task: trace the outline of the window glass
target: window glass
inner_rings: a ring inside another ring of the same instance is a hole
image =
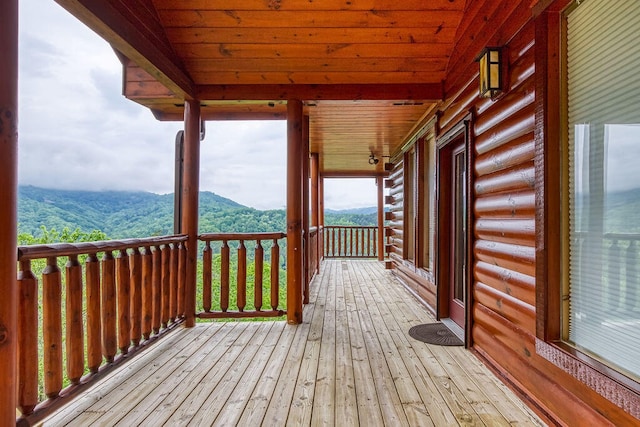
[[[564,339],[577,348],[637,380],[640,376],[640,232],[640,79],[637,66],[640,62],[640,41],[637,35],[640,27],[640,2],[602,2],[587,0],[567,14],[567,75],[568,205],[568,299]]]

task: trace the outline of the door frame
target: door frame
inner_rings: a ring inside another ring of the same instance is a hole
[[[472,122],[473,116],[470,112],[468,115],[436,139],[436,201],[437,205],[436,214],[436,249],[435,259],[436,275],[436,316],[438,320],[449,318],[449,309],[451,258],[451,196],[452,152],[456,142],[460,142],[460,138],[464,139],[464,149],[466,153],[466,164],[467,174],[466,178],[467,192],[466,196],[467,212],[466,246],[465,251],[467,267],[465,273],[465,280],[464,335],[465,347],[472,347],[472,337],[471,330],[472,326],[473,286],[473,238],[474,234],[473,195],[474,191],[473,186],[474,179],[473,164],[474,153],[472,149]]]

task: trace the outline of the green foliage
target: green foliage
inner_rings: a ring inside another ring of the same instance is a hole
[[[344,226],[377,226],[377,213],[362,214],[344,213],[335,211],[332,213],[325,213],[325,225]]]
[[[95,229],[90,232],[84,232],[79,228],[75,228],[72,232],[69,227],[64,227],[61,232],[57,231],[55,227],[49,229],[44,225],[40,225],[40,232],[35,235],[33,235],[27,232],[22,232],[18,234],[18,246],[27,245],[46,244],[63,242],[66,243],[87,242],[107,240],[107,235],[103,232]]]

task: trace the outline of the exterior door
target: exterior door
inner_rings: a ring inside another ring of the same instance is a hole
[[[440,138],[437,143],[437,187],[437,236],[436,269],[437,303],[437,319],[446,319],[451,327],[453,323],[460,327],[465,336],[465,343],[470,340],[468,328],[469,324],[470,286],[470,229],[471,213],[469,209],[470,203],[470,188],[471,176],[468,168],[470,163],[469,150],[468,129],[470,125],[468,120],[464,120]]]
[[[448,299],[449,311],[449,318],[464,329],[467,280],[467,192],[467,155],[464,140],[451,147],[451,173],[449,190],[450,208],[450,224],[449,285],[449,295]]]

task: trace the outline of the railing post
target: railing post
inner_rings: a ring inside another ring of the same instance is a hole
[[[147,340],[150,338],[152,330],[153,308],[153,278],[153,254],[150,246],[145,246],[141,255],[142,261],[142,334],[144,339]]]
[[[108,363],[113,362],[117,351],[116,310],[115,262],[111,251],[105,251],[101,264],[102,283],[101,296],[102,324],[102,352],[105,359]]]
[[[311,226],[318,228],[318,233],[315,250],[316,252],[316,272],[319,272],[321,257],[322,259],[322,245],[319,222],[319,153],[311,153],[310,167],[311,183]]]
[[[152,328],[153,334],[158,334],[161,326],[162,306],[162,258],[160,245],[154,247],[152,254]]]
[[[185,130],[184,151],[183,207],[183,213],[181,229],[183,234],[188,235],[185,280],[185,327],[195,327],[195,297],[196,289],[198,234],[198,208],[199,186],[200,140],[200,102],[196,100],[186,100],[184,111]]]
[[[258,239],[256,245],[254,255],[254,306],[256,311],[260,311],[262,307],[263,301],[263,272],[264,252],[263,248],[261,244],[261,240]]]
[[[170,317],[170,288],[171,284],[170,280],[171,258],[171,250],[169,244],[162,245],[161,254],[162,264],[161,297],[161,324],[163,328],[167,328]]]
[[[86,281],[86,296],[87,312],[86,316],[87,326],[87,364],[91,373],[97,373],[102,362],[101,341],[102,326],[101,317],[101,300],[100,277],[100,264],[96,253],[92,253],[87,256],[85,269]]]
[[[142,273],[141,256],[139,248],[135,247],[130,256],[130,275],[131,296],[130,337],[132,342],[135,347],[139,345],[142,335],[141,323],[142,315]]]
[[[0,377],[0,425],[15,425],[18,347],[17,318],[18,297],[16,252],[17,240],[17,172],[18,120],[18,0],[5,0],[0,3],[0,50],[2,57],[0,65],[0,129],[0,212]]]
[[[279,262],[280,254],[279,247],[277,239],[274,239],[271,250],[271,285],[270,294],[271,306],[273,310],[277,310],[279,303]]]
[[[178,321],[178,304],[177,302],[178,298],[179,276],[179,245],[177,242],[170,245],[170,289],[169,312],[169,317],[172,323]]]
[[[205,241],[205,247],[203,253],[203,309],[206,313],[211,311],[212,297],[212,250],[211,246],[210,241]]]
[[[221,273],[220,282],[221,286],[220,293],[220,307],[222,312],[227,312],[229,305],[229,298],[230,276],[230,249],[226,240],[224,240],[221,249]]]
[[[118,347],[122,354],[127,354],[131,344],[130,333],[131,326],[130,319],[130,303],[131,299],[130,278],[130,271],[128,255],[126,249],[119,251],[117,258],[116,268],[117,274],[117,292],[118,314]]]
[[[18,405],[24,417],[31,414],[38,403],[38,295],[37,280],[31,269],[31,261],[20,261],[20,269],[18,273],[18,285],[20,293],[19,306],[18,336],[20,349],[18,367],[19,374],[18,399]]]
[[[302,212],[302,165],[300,161],[303,142],[302,137],[303,106],[301,100],[288,100],[287,107],[287,243],[287,320],[289,324],[298,324],[302,322],[303,284]]]
[[[70,255],[66,267],[66,345],[67,367],[67,375],[72,384],[78,384],[84,372],[84,344],[83,321],[82,268],[79,262],[77,255]]]
[[[311,243],[309,221],[309,171],[310,167],[309,154],[309,115],[303,115],[302,124],[302,154],[301,158],[302,168],[302,225],[303,243],[302,247],[303,253],[303,304],[309,304],[309,284],[311,276],[309,272],[310,268],[310,247]]]
[[[54,398],[58,396],[62,388],[63,375],[62,372],[62,332],[61,309],[62,305],[61,298],[61,273],[57,265],[57,258],[53,257],[49,257],[43,275],[43,324],[47,326],[43,329],[44,341],[44,351],[45,393],[47,397]],[[12,390],[13,395],[16,390]]]
[[[382,176],[378,176],[376,179],[377,185],[377,216],[378,228],[377,237],[378,245],[377,249],[378,261],[384,261],[384,199],[383,195],[384,185]]]
[[[239,312],[243,312],[246,305],[246,285],[247,269],[246,248],[243,240],[239,240],[239,246],[237,252],[238,259],[237,266],[237,279],[236,283],[237,287],[236,298],[238,310]]]

